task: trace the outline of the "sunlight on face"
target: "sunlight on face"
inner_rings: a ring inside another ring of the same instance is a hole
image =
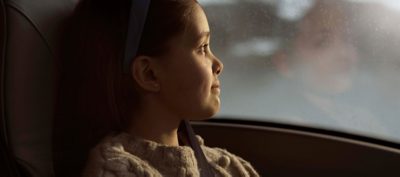
[[[192,119],[202,119],[210,117],[216,113],[220,107],[220,97],[219,82],[217,78],[222,68],[222,64],[212,53],[209,47],[210,35],[210,31],[207,19],[204,12],[200,6],[196,5],[189,17],[190,23],[184,34],[177,37],[170,41],[170,51],[162,58],[163,75],[161,82],[162,87],[161,91],[162,101],[174,112],[183,118]]]

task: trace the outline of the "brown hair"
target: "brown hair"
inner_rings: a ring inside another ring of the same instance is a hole
[[[86,157],[88,149],[93,146],[104,136],[111,131],[121,131],[128,125],[132,109],[140,109],[140,95],[135,89],[134,82],[130,74],[124,74],[122,63],[125,46],[130,6],[131,0],[119,0],[115,1],[103,0],[82,0],[78,6],[74,15],[71,19],[65,34],[64,49],[61,65],[61,79],[57,115],[55,122],[55,148],[56,158],[64,158],[64,165],[71,166],[71,161],[81,168],[84,162],[82,158]],[[168,40],[184,32],[189,20],[188,16],[193,10],[196,0],[153,0],[150,5],[146,20],[137,55],[159,56],[168,51]],[[62,152],[66,149],[73,153],[74,149],[82,149],[83,145],[86,152],[81,155]],[[57,166],[65,169],[61,163]]]
[[[140,97],[135,90],[132,83],[134,83],[130,74],[124,74],[122,69],[122,60],[125,47],[126,33],[128,21],[130,2],[129,0],[120,0],[112,3],[106,0],[84,0],[78,7],[74,19],[72,33],[72,52],[73,57],[66,58],[64,70],[68,73],[67,77],[73,76],[77,85],[81,89],[78,94],[79,103],[84,112],[90,112],[94,115],[86,115],[84,116],[97,118],[106,116],[111,121],[106,125],[113,125],[112,129],[121,130],[127,122],[125,113],[126,109],[140,106],[139,103]],[[137,55],[159,56],[164,54],[168,49],[167,42],[173,37],[178,35],[184,31],[189,21],[187,15],[191,12],[196,1],[192,0],[153,0],[151,3],[144,28]]]

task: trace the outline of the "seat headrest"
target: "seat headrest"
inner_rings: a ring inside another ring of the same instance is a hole
[[[1,42],[5,45],[1,50],[1,54],[4,65],[4,70],[1,76],[3,83],[1,84],[5,96],[1,98],[4,104],[4,118],[6,123],[6,135],[8,138],[9,149],[11,149],[18,162],[34,176],[53,176],[52,137],[52,125],[54,114],[55,102],[57,86],[57,69],[58,49],[60,37],[64,22],[71,14],[78,0],[2,0],[4,5],[5,15],[3,24],[6,28],[2,35]]]

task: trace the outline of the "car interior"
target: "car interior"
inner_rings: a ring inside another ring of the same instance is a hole
[[[0,176],[32,176],[36,177],[47,176],[79,176],[79,170],[84,161],[71,161],[65,157],[84,155],[74,152],[74,148],[67,149],[59,147],[67,143],[54,142],[54,138],[61,141],[65,138],[79,138],[67,136],[80,134],[66,124],[64,127],[54,125],[56,103],[58,87],[59,42],[65,21],[71,14],[78,0],[0,0],[1,5],[0,28],[1,49],[0,76],[0,127]],[[202,136],[207,146],[224,148],[250,162],[262,176],[288,177],[290,176],[307,177],[313,176],[370,177],[375,176],[396,177],[400,175],[398,168],[400,161],[400,145],[395,143],[333,131],[282,124],[250,121],[239,121],[228,117],[223,119],[215,119],[203,122],[193,122],[193,127],[196,133]],[[67,145],[79,147],[79,143]],[[84,156],[74,159],[85,159]],[[56,121],[58,125],[64,123]]]

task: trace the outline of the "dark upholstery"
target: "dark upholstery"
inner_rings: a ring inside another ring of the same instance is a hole
[[[1,128],[8,139],[4,140],[9,150],[14,153],[11,157],[15,155],[17,162],[33,176],[53,176],[52,147],[52,123],[54,115],[55,102],[57,86],[57,69],[58,49],[60,34],[64,21],[72,11],[76,3],[76,0],[1,0],[3,5],[4,12],[1,17],[3,26],[1,37],[2,48],[1,49],[2,62],[1,87],[2,95],[1,99],[2,103],[2,119],[5,127]]]
[[[237,123],[233,120],[213,120],[213,122],[198,122],[193,125],[194,130],[205,139],[206,145],[213,147],[219,147],[228,149],[231,152],[249,161],[262,176],[281,177],[400,177],[400,172],[399,168],[400,160],[400,149],[364,141],[357,138],[348,136],[346,137],[337,133],[324,133],[304,127],[301,129],[277,124],[273,124],[254,122],[250,124]]]

